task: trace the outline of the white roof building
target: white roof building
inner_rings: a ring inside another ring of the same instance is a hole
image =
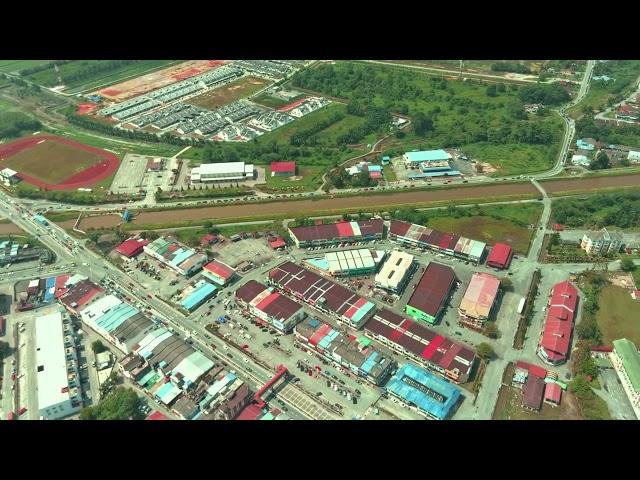
[[[587,166],[591,163],[590,162],[589,158],[584,155],[573,155],[572,158],[572,163],[576,164],[577,165]]]
[[[629,151],[627,159],[631,161],[638,162],[640,161],[640,151]]]
[[[375,275],[375,284],[377,287],[396,292],[402,289],[406,283],[411,272],[414,262],[414,256],[405,252],[393,250],[379,272]]]
[[[223,163],[215,163],[203,164],[191,170],[191,183],[196,183],[214,181],[227,181],[238,180],[253,179],[254,169],[253,164],[245,164],[245,162],[227,162]]]
[[[72,330],[68,316],[64,310],[56,312],[36,318],[36,343],[37,389],[39,416],[45,419],[60,419],[78,412],[81,407],[78,388],[69,384],[73,381],[79,383],[79,379],[75,349],[72,336]],[[68,322],[69,326],[65,329],[63,322]],[[69,369],[73,369],[73,373],[69,373]],[[69,348],[64,343],[71,344]]]

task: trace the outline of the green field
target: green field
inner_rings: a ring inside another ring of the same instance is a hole
[[[274,97],[267,93],[264,93],[252,99],[253,102],[270,108],[277,109],[294,102],[305,96],[301,94],[289,100],[285,100],[280,98]]]
[[[291,180],[287,177],[271,177],[268,165],[265,169],[266,188],[262,190],[269,191],[274,190],[281,191],[308,191],[317,189],[320,185],[321,179],[325,169],[321,167],[303,166],[297,167],[297,176],[302,176],[302,179],[294,181]]]
[[[407,113],[413,119],[419,112],[433,119],[433,127],[418,139],[415,135],[407,135],[395,142],[399,149],[414,147],[417,139],[424,148],[441,148],[458,147],[465,151],[469,149],[482,156],[478,160],[490,162],[506,174],[537,172],[553,165],[562,135],[563,129],[562,121],[556,114],[549,112],[544,115],[524,115],[523,102],[519,96],[520,88],[514,85],[500,86],[500,90],[489,93],[487,83],[471,80],[465,81],[447,80],[399,67],[375,65],[342,61],[301,72],[291,79],[292,88],[300,87],[326,95],[337,96],[362,104],[371,104],[392,111]]]
[[[9,73],[21,70],[26,68],[30,68],[35,66],[48,63],[51,60],[0,60],[0,72]]]
[[[525,203],[514,205],[481,206],[479,212],[475,208],[465,209],[461,208],[455,209],[470,216],[453,217],[446,209],[425,212],[428,218],[426,225],[435,229],[453,233],[489,243],[503,242],[511,245],[515,252],[521,254],[527,254],[533,230],[529,230],[527,225],[537,223],[543,209],[542,205],[535,203]]]
[[[640,301],[631,299],[630,290],[614,286],[607,286],[602,289],[598,300],[599,308],[596,318],[599,327],[602,334],[602,340],[604,344],[611,345],[612,341],[621,338],[627,338],[635,344],[640,346]]]
[[[153,69],[159,68],[177,62],[170,60],[144,60],[131,64],[123,65],[107,71],[97,72],[82,79],[65,83],[71,94],[79,91],[88,89],[117,82],[129,76],[136,76]],[[73,75],[85,69],[99,64],[105,60],[77,60],[60,65],[57,72],[52,68],[31,74],[26,77],[29,80],[40,85],[51,87],[58,84],[58,78],[61,77],[64,82],[65,76]]]

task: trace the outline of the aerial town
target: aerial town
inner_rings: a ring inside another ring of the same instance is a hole
[[[621,60],[463,61],[453,60],[0,60],[0,420],[638,420],[640,416],[640,61]]]

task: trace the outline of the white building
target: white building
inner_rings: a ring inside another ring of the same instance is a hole
[[[8,186],[18,182],[20,180],[18,176],[16,171],[9,168],[5,168],[1,170],[0,171],[0,178],[6,186]]]
[[[573,155],[571,160],[573,164],[578,165],[584,166],[588,166],[590,165],[590,161],[588,157],[584,155]]]
[[[191,170],[191,184],[195,184],[207,182],[239,181],[250,180],[254,180],[254,168],[253,164],[245,164],[245,162],[227,162],[223,163],[215,163],[203,164]]]
[[[375,275],[375,286],[396,293],[400,293],[404,288],[408,282],[414,269],[414,256],[405,252],[393,250],[379,272]]]
[[[77,356],[71,323],[68,314],[61,308],[56,312],[36,318],[36,350],[37,390],[39,414],[42,419],[52,420],[64,418],[77,412],[83,407],[78,386],[80,382],[77,361]]]
[[[585,250],[590,255],[604,255],[610,253],[615,253],[619,252],[623,244],[622,235],[617,232],[610,232],[604,227],[601,231],[590,231],[584,234],[581,243],[581,248]]]
[[[640,162],[640,151],[629,151],[627,159],[630,161],[636,162]]]
[[[640,419],[640,354],[634,344],[625,338],[613,341],[614,349],[610,356],[611,361],[635,413],[637,418]]]

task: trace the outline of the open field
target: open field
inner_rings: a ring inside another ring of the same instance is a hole
[[[176,65],[149,73],[130,80],[125,81],[100,90],[93,93],[114,101],[122,101],[135,96],[141,95],[176,82],[208,71],[221,65],[222,61],[212,60],[199,60],[182,62]]]
[[[288,143],[291,136],[298,131],[307,129],[322,121],[327,119],[336,112],[345,113],[345,106],[340,104],[332,103],[301,118],[294,121],[271,132],[269,132],[259,137],[258,141],[263,143],[272,141]],[[321,137],[324,130],[314,136]],[[337,124],[346,120],[347,116]]]
[[[24,231],[22,230],[12,222],[4,223],[5,222],[1,223],[0,224],[0,235],[9,235],[18,234],[16,235],[24,234]]]
[[[640,183],[640,174],[631,174],[629,175],[616,175],[555,180],[541,180],[540,182],[549,195],[557,195],[570,194],[573,192],[583,192],[590,193],[596,190],[601,190],[624,187],[637,187]]]
[[[598,300],[599,308],[596,319],[602,334],[602,339],[605,345],[611,345],[613,340],[623,338],[627,338],[635,344],[640,346],[640,310],[639,306],[640,302],[631,298],[629,290],[621,287],[613,286],[607,286],[602,289]]]
[[[51,60],[0,60],[0,72],[10,73],[19,71],[20,70],[44,64],[49,62]]]
[[[271,82],[265,79],[253,76],[247,76],[192,98],[185,102],[187,103],[207,109],[214,109],[242,98],[247,97],[268,86]]]
[[[263,190],[294,191],[298,191],[315,190],[320,184],[322,176],[325,170],[321,167],[301,166],[297,168],[297,174],[296,178],[303,177],[298,180],[291,180],[290,177],[272,177],[269,172],[269,166],[266,167],[266,188]]]
[[[0,150],[2,165],[17,171],[25,182],[51,190],[70,189],[92,185],[112,175],[118,167],[119,162],[116,156],[108,152],[81,144],[59,137],[39,135],[24,138],[2,146]]]
[[[566,391],[562,395],[561,404],[557,408],[543,402],[543,408],[537,413],[525,409],[521,406],[522,390],[509,386],[502,386],[500,390],[493,417],[493,420],[580,420],[584,419],[581,415],[577,401],[571,393]]]
[[[522,144],[500,145],[494,145],[485,142],[481,143],[470,144],[464,147],[464,152],[472,158],[484,162],[486,162],[498,170],[493,175],[497,176],[506,175],[513,175],[525,173],[534,173],[546,171],[552,168],[559,153],[559,145],[534,145]],[[560,128],[562,120],[557,118],[558,127]]]
[[[264,93],[252,99],[253,102],[270,108],[277,109],[283,107],[304,97],[302,94],[296,97],[286,100],[273,96],[267,93]]]
[[[446,215],[446,210],[437,211],[433,217],[431,211],[429,215],[428,226],[447,232],[451,232],[471,238],[481,240],[491,244],[502,242],[511,245],[515,252],[523,255],[527,253],[531,237],[534,231],[523,225],[536,224],[543,210],[542,205],[535,203],[527,204],[489,206],[481,208],[483,215],[466,216],[457,218]]]

